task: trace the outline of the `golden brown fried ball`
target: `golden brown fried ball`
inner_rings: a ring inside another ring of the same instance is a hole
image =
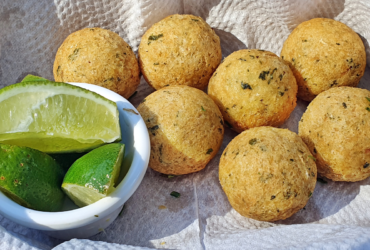
[[[294,76],[288,65],[281,59],[272,52],[257,50],[239,50],[228,56],[215,72],[210,81],[208,89],[208,93],[219,107],[222,113],[224,118],[234,130],[240,132],[247,129],[260,126],[278,126],[284,123],[289,117],[296,105],[297,84]]]
[[[281,57],[289,63],[297,80],[298,86],[298,97],[309,102],[318,94],[332,87],[345,86],[357,86],[364,73],[366,64],[366,55],[364,46],[360,37],[350,28],[341,22],[330,19],[322,18],[316,18],[302,23],[295,28],[284,43],[281,53]]]
[[[308,146],[311,152],[316,159],[319,174],[335,181],[349,181],[351,182],[363,180],[370,176],[370,91],[352,87],[340,87],[330,89],[320,94],[310,103],[299,124],[299,134],[303,140]]]
[[[247,130],[235,137],[228,145],[221,156],[219,168],[219,177],[221,185],[232,207],[243,216],[262,221],[273,221],[285,219],[291,216],[306,205],[314,190],[316,183],[316,176],[317,172],[315,163],[307,147],[298,135],[286,129],[281,129],[269,127],[260,127]]]
[[[128,44],[117,34],[109,30],[98,28],[86,28],[70,34],[59,48],[56,55],[53,70],[55,81],[68,82],[78,82],[94,84],[111,90],[121,95],[126,98],[130,97],[135,91],[140,81],[139,74],[139,66],[135,55]]]
[[[222,116],[217,106],[208,95],[198,89],[186,86],[172,86],[158,90],[150,95],[139,105],[138,109],[147,126],[149,132],[151,144],[151,154],[149,165],[152,169],[165,174],[181,175],[196,172],[204,168],[207,164],[217,153],[222,143],[224,130]]]
[[[222,58],[220,42],[219,38],[209,25],[200,17],[189,15],[182,15],[176,14],[168,17],[155,24],[149,29],[145,33],[141,41],[138,52],[141,72],[148,83],[157,90],[166,86],[179,85],[185,85],[201,89],[205,89],[212,74],[219,64]]]

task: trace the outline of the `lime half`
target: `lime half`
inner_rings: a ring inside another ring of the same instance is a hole
[[[116,103],[88,90],[75,86],[64,83],[60,83],[52,82],[42,78],[31,76],[27,76],[24,82],[19,83],[8,86],[0,90],[0,143],[4,143],[21,146],[25,146],[49,153],[80,152],[86,151],[106,143],[117,141],[121,140],[121,133],[119,123],[119,115]]]
[[[114,190],[114,186],[117,182],[124,154],[124,144],[118,143],[112,143],[95,149],[78,159],[70,168],[64,178],[62,188],[65,192],[74,202],[77,206],[82,207],[93,203],[107,196]]]
[[[30,148],[11,145],[0,144],[0,189],[3,193],[14,201],[23,206],[33,209],[43,211],[58,211],[61,209],[65,196],[61,188],[64,175],[64,171],[56,162],[53,158],[42,152]]]

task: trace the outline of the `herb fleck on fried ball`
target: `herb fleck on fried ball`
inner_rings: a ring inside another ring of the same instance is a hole
[[[366,64],[366,54],[363,42],[359,36],[350,28],[341,22],[330,19],[322,18],[316,18],[302,23],[295,28],[284,43],[281,53],[281,57],[289,63],[297,80],[298,86],[298,97],[307,101],[311,101],[318,94],[332,87],[345,86],[357,86],[364,73]]]
[[[221,61],[222,56],[221,52],[220,39],[212,29],[202,18],[191,15],[180,15],[176,14],[168,17],[155,24],[147,30],[142,39],[138,50],[140,66],[141,71],[148,84],[157,90],[166,86],[179,85],[186,85],[200,89],[204,89],[208,84],[210,77]]]
[[[217,106],[208,95],[198,89],[186,86],[172,86],[158,90],[150,95],[139,105],[138,109],[146,124],[149,132],[151,145],[151,154],[149,166],[160,173],[178,175],[186,174],[196,172],[202,170],[207,164],[217,153],[222,143],[224,130],[222,116]]]
[[[135,55],[128,44],[117,34],[109,30],[98,28],[85,28],[69,35],[60,47],[57,52],[54,64],[53,70],[55,81],[68,82],[80,82],[93,84],[107,88],[121,95],[126,98],[130,97],[135,91],[140,81],[139,74],[139,69],[138,62]]]
[[[247,130],[235,137],[228,145],[224,151],[220,159],[219,172],[219,177],[221,185],[232,207],[243,216],[262,221],[273,221],[285,219],[291,216],[306,205],[307,202],[312,195],[316,184],[316,176],[317,172],[315,163],[307,147],[298,135],[286,129],[281,129],[269,127],[260,127]]]
[[[215,72],[210,81],[208,89],[208,93],[219,107],[222,113],[224,118],[234,130],[240,132],[250,128],[261,126],[278,126],[284,123],[289,117],[296,105],[297,84],[294,76],[288,65],[272,52],[257,50],[239,50],[228,56]]]
[[[299,134],[304,141],[308,146],[311,152],[316,159],[319,174],[335,181],[344,181],[353,182],[365,179],[370,176],[370,91],[352,87],[340,87],[330,89],[321,93],[310,103],[299,124]]]

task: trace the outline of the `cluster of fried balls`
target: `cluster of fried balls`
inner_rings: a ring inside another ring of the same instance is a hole
[[[364,73],[366,65],[366,53],[361,39],[351,28],[338,21],[322,18],[316,18],[302,23],[295,28],[284,43],[280,57],[271,52],[257,49],[246,49],[233,52],[222,61],[220,39],[212,28],[199,16],[177,14],[169,16],[155,24],[144,33],[138,51],[138,61],[131,48],[120,36],[111,31],[99,28],[87,28],[70,34],[57,51],[53,70],[56,81],[85,82],[105,87],[129,99],[139,85],[141,72],[147,83],[157,91],[146,97],[137,108],[147,125],[151,144],[151,154],[149,166],[160,173],[171,175],[182,175],[200,171],[216,156],[222,144],[225,125],[240,133],[226,147],[220,156],[219,181],[232,207],[243,216],[264,221],[274,221],[288,218],[305,206],[314,191],[318,175],[336,181],[360,181],[370,176],[370,91],[356,87]],[[297,98],[310,102],[299,123],[299,135],[286,129],[277,128],[285,122],[296,107]],[[203,91],[208,85],[208,95]]]

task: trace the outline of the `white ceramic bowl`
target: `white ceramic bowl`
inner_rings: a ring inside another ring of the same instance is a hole
[[[53,237],[67,240],[73,238],[87,238],[100,232],[112,223],[116,219],[124,204],[134,192],[141,182],[147,169],[150,153],[150,144],[149,137],[145,123],[133,105],[121,96],[105,88],[94,85],[83,83],[70,83],[95,92],[117,103],[122,136],[122,141],[125,145],[125,155],[123,167],[129,170],[123,179],[111,195],[83,208],[78,208],[67,198],[62,212],[43,212],[25,208],[17,204],[0,192],[0,213],[5,217],[17,223],[30,228],[41,230]],[[134,112],[125,111],[124,109],[132,109]]]

